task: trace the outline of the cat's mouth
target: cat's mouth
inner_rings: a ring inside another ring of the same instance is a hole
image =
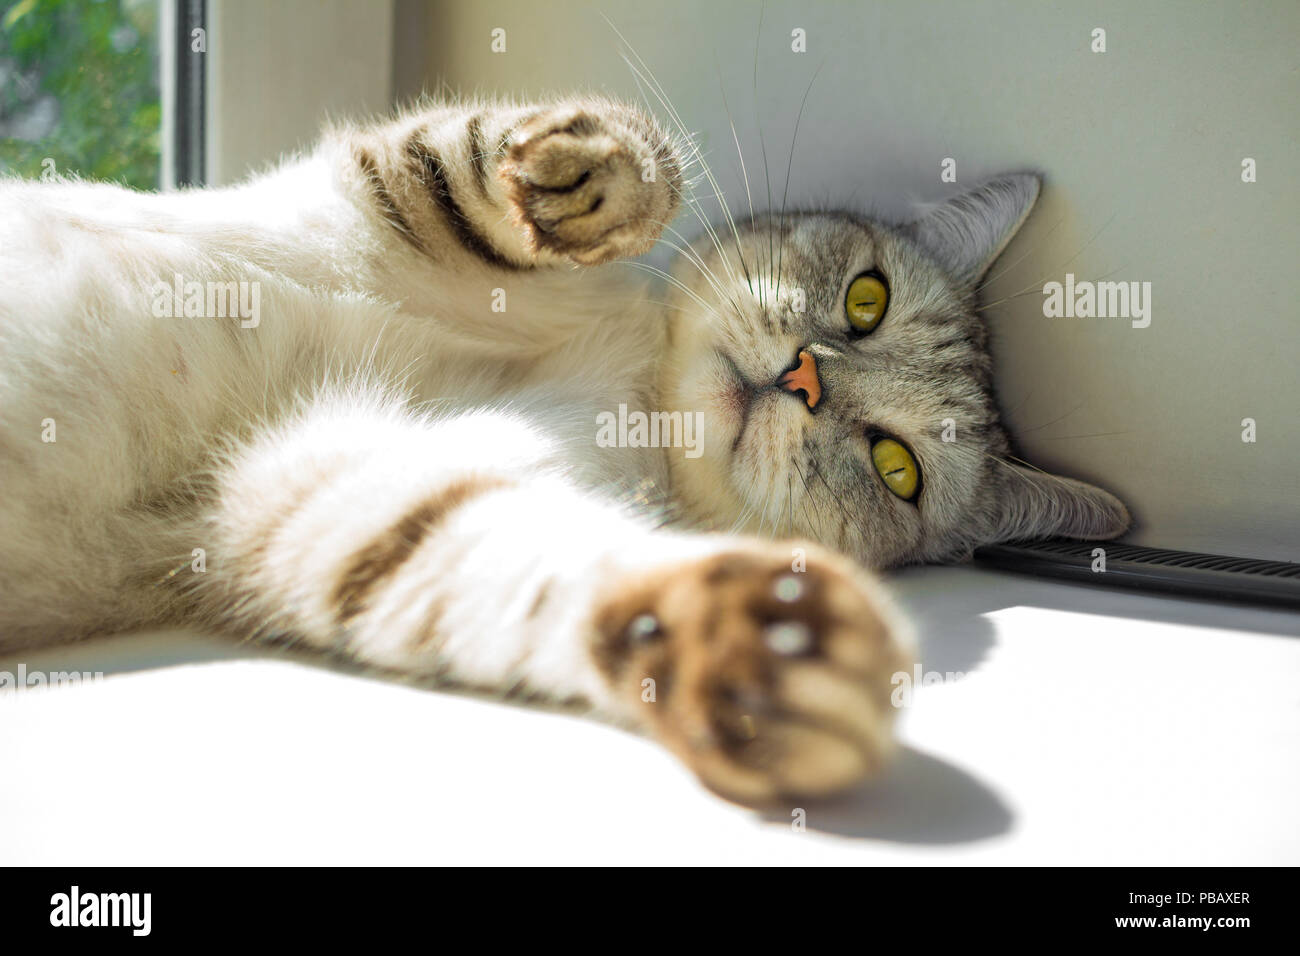
[[[716,352],[724,367],[723,383],[718,393],[717,404],[735,426],[735,433],[730,446],[733,455],[737,452],[750,430],[752,413],[761,396],[768,394],[794,395],[789,386],[783,384],[782,373],[773,376],[769,384],[759,385],[750,380],[732,357],[720,349]],[[783,374],[788,377],[791,369],[786,369]]]
[[[725,456],[733,464],[755,440],[760,442],[756,449],[768,446],[769,430],[782,431],[787,416],[784,399],[791,399],[792,408],[797,397],[779,383],[783,371],[788,373],[790,369],[755,370],[755,365],[766,364],[759,356],[744,364],[719,344],[710,349],[699,352],[669,393],[669,400],[704,411],[708,420],[712,445],[718,458]]]

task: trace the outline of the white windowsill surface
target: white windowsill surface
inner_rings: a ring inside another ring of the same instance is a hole
[[[0,863],[83,865],[325,863],[1282,864],[1300,864],[1300,615],[1072,586],[969,568],[927,568],[894,576],[895,587],[919,626],[924,670],[965,675],[919,691],[900,723],[901,753],[889,778],[832,803],[806,804],[807,830],[795,833],[786,815],[756,815],[712,797],[654,743],[585,719],[357,676],[209,637],[169,633],[135,635],[0,660],[0,670],[104,671],[96,685],[0,695],[0,818],[10,822]]]

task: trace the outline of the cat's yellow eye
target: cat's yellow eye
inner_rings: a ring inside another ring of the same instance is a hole
[[[894,439],[883,438],[876,441],[871,448],[871,457],[874,466],[891,492],[903,500],[910,501],[916,496],[920,482],[920,469],[914,457],[907,448]]]
[[[881,277],[871,274],[863,274],[854,279],[850,284],[846,294],[845,307],[847,318],[854,331],[860,334],[868,333],[874,330],[883,317],[887,308],[889,294],[888,289]]]

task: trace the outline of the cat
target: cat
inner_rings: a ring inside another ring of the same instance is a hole
[[[896,226],[843,211],[776,212],[706,229],[659,284],[620,261],[647,252],[682,209],[693,152],[646,111],[586,95],[523,105],[499,101],[429,102],[373,124],[332,127],[313,151],[234,187],[149,195],[98,182],[0,183],[0,645],[4,650],[147,626],[181,624],[283,642],[450,684],[580,704],[656,737],[722,796],[749,805],[835,793],[883,770],[892,744],[891,676],[910,667],[914,642],[875,571],[910,563],[960,561],[981,543],[1040,536],[1115,537],[1130,522],[1123,504],[1102,489],[1013,463],[996,407],[977,290],[987,270],[1029,214],[1040,187],[1035,174],[999,176]],[[598,422],[655,415],[666,441],[632,433],[597,442]],[[693,453],[675,439],[675,413],[702,422]]]

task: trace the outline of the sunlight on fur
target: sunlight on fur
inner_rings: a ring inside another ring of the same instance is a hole
[[[175,621],[347,657],[359,663],[497,691],[575,702],[656,736],[718,793],[750,805],[835,792],[883,769],[891,746],[890,676],[910,667],[911,637],[872,569],[965,558],[980,543],[1036,536],[1114,537],[1128,526],[1126,509],[1108,492],[1013,461],[995,400],[977,287],[1033,207],[1040,181],[1024,172],[996,178],[901,225],[870,221],[848,210],[784,210],[711,220],[695,190],[717,185],[653,77],[633,62],[666,122],[630,105],[590,96],[531,103],[472,100],[425,104],[373,125],[334,127],[315,150],[235,187],[155,196],[84,181],[0,183],[0,442],[6,485],[0,504],[0,628],[7,648]],[[642,432],[676,412],[701,423],[697,446]],[[625,262],[662,239],[679,251],[672,273]],[[240,314],[209,314],[212,282],[244,291]],[[161,288],[197,291],[193,309],[153,308]],[[597,441],[598,422],[619,426]]]

